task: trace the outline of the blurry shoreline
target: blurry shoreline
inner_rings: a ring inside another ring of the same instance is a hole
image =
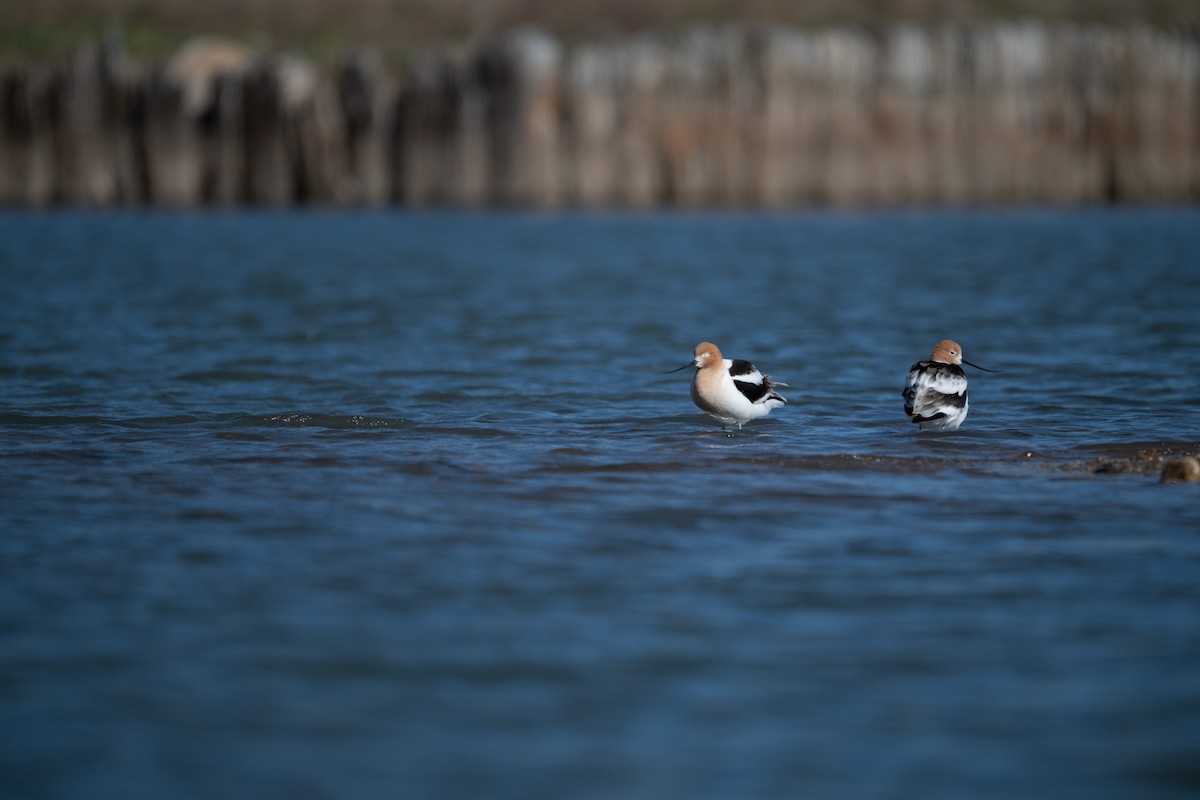
[[[404,70],[389,69],[372,51],[350,51],[329,67],[288,56],[264,56],[224,40],[197,38],[161,62],[140,61],[111,46],[82,47],[69,57],[0,68],[0,205],[9,207],[240,206],[656,207],[773,208],[870,205],[1193,203],[1200,199],[1200,38],[1194,32],[1030,24],[985,24],[932,29],[898,25],[878,30],[835,28],[816,31],[756,26],[697,28],[674,35],[641,35],[570,44],[534,29],[519,29],[415,60]]]

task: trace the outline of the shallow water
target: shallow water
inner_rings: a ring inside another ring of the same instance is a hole
[[[18,797],[922,797],[1195,797],[1200,785],[1200,485],[1163,486],[1145,475],[1095,475],[1077,465],[1113,452],[1197,447],[1200,425],[1200,212],[1188,210],[807,213],[803,214],[3,213],[0,227],[0,794]],[[691,406],[682,365],[702,338],[790,383],[790,405],[740,431],[723,431]],[[1002,373],[971,372],[971,412],[962,430],[944,435],[910,431],[898,397],[905,371],[945,336],[962,342],[968,359]]]

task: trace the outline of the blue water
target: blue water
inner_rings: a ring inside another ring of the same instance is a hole
[[[1200,210],[982,210],[792,214],[84,213],[0,213],[0,794],[6,797],[839,798],[1191,798],[1200,794],[1200,484],[1161,486],[1153,475],[1093,473],[1094,460],[1142,451],[1196,452],[1200,433]],[[790,405],[737,431],[725,431],[691,406],[683,364],[703,339],[789,383]],[[899,393],[907,367],[947,336],[994,374],[971,371],[971,416],[952,434],[917,433],[903,417]]]

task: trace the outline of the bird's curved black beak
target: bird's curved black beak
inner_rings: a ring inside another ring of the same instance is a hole
[[[1001,371],[993,370],[981,367],[963,359],[962,358],[962,363],[966,364],[980,370],[995,373],[999,372]]]
[[[690,362],[678,368],[664,371],[662,374],[669,374],[677,372],[695,366],[695,362]]]

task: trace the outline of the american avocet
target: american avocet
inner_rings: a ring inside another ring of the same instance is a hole
[[[905,411],[911,422],[919,425],[921,429],[955,430],[963,423],[968,412],[967,377],[959,364],[966,364],[984,371],[995,372],[963,360],[961,345],[949,339],[939,342],[932,352],[931,359],[914,364],[908,373],[906,386],[902,391]]]
[[[695,404],[703,411],[721,422],[722,426],[736,424],[740,428],[745,423],[769,414],[771,410],[787,403],[786,399],[776,391],[775,387],[788,385],[771,380],[748,361],[724,359],[717,345],[707,342],[696,345],[693,361],[669,372],[676,372],[693,366],[697,368],[691,387],[691,396]]]

